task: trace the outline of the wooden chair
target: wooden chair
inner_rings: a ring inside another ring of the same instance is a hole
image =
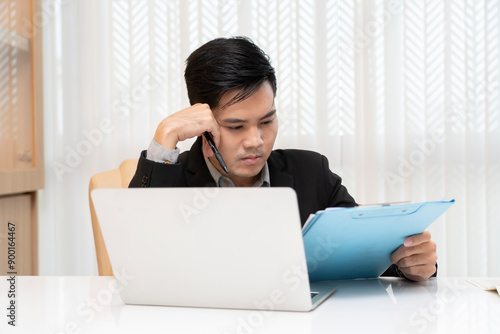
[[[91,191],[96,188],[127,188],[136,170],[138,159],[129,159],[124,161],[123,161],[119,168],[96,174],[91,178],[89,185],[89,200],[94,238],[95,244],[99,275],[102,276],[113,276],[113,273],[107,250],[105,245],[100,227],[92,200],[90,196]]]

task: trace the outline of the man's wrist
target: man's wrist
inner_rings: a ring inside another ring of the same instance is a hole
[[[161,145],[153,139],[150,144],[148,148],[146,157],[147,159],[158,163],[162,163],[175,164],[177,163],[180,151],[177,147],[172,150],[166,148]]]
[[[168,136],[164,138],[157,138],[156,136],[152,139],[154,140],[160,145],[165,148],[169,150],[174,150],[177,146],[178,141],[176,136]]]

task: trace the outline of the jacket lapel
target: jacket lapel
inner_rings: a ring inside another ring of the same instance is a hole
[[[270,176],[271,186],[274,187],[289,187],[293,188],[293,176],[285,170],[285,166],[286,167],[281,154],[278,149],[278,151],[273,151],[268,159],[268,164]]]

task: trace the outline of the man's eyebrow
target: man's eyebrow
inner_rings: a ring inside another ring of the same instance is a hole
[[[233,124],[236,123],[247,123],[247,120],[245,120],[234,118],[226,118],[228,119],[223,119],[222,122],[227,123]],[[276,109],[274,108],[265,115],[258,120],[262,120],[268,118],[272,116],[276,113]]]
[[[274,108],[265,115],[258,120],[262,120],[268,118],[272,116],[276,113],[276,109]]]

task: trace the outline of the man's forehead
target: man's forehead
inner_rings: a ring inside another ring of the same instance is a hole
[[[245,99],[225,107],[218,107],[213,110],[215,116],[219,118],[239,118],[244,119],[261,118],[275,110],[274,93],[269,83],[263,83],[256,92]],[[238,90],[233,90],[227,92],[222,98],[219,105],[222,106],[233,98],[238,92]]]
[[[217,108],[214,112],[215,116],[220,119],[238,118],[245,119],[259,119],[268,116],[275,113],[276,111],[274,100],[270,101],[259,101],[255,103],[248,103],[239,105],[239,103],[234,104],[229,107],[222,109]]]
[[[271,111],[268,112],[262,115],[261,113],[255,113],[255,112],[250,115],[245,115],[241,116],[241,113],[235,113],[232,115],[229,114],[219,118],[218,120],[225,123],[245,123],[249,121],[256,120],[263,120],[271,117],[276,113],[276,109],[272,107]]]

